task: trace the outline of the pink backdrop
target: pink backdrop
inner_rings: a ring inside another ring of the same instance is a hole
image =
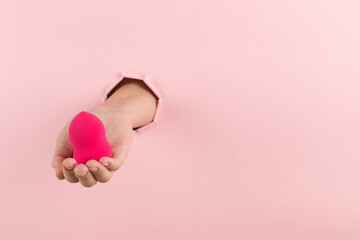
[[[163,0],[150,1],[36,0],[1,0],[0,5],[1,150],[0,201],[0,239],[160,239],[218,239],[285,240],[360,239],[360,110],[360,46],[360,1],[310,0],[301,1],[291,0],[173,1]],[[57,180],[50,165],[57,135],[73,114],[94,107],[99,103],[105,89],[121,70],[136,70],[151,74],[165,100],[158,124],[135,136],[130,156],[110,182],[90,188]]]

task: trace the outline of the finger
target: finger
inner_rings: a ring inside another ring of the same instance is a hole
[[[74,169],[74,172],[76,176],[79,180],[81,184],[85,187],[91,187],[93,186],[98,182],[89,170],[86,165],[82,164],[78,164]]]
[[[79,182],[78,178],[75,175],[73,170],[77,164],[75,159],[73,158],[66,158],[62,163],[62,169],[64,176],[67,181],[71,183],[75,183]]]
[[[59,163],[60,164],[55,164],[51,166],[54,168],[56,176],[59,180],[62,180],[66,178],[64,177],[61,163],[62,162],[64,158],[60,156],[54,156],[53,158],[53,162]]]
[[[73,147],[68,137],[67,130],[64,128],[61,132],[57,138],[56,143],[55,149],[52,162],[51,161],[51,165],[54,169],[55,168],[62,163],[63,160],[68,157],[71,157],[73,152]]]
[[[86,163],[86,164],[88,168],[97,180],[102,183],[108,182],[111,178],[113,174],[113,172],[108,169],[95,160],[91,160]]]
[[[51,165],[55,170],[56,175],[58,179],[62,180],[66,178],[65,177],[63,173],[62,164],[63,160],[67,158],[72,156],[73,149],[67,137],[66,127],[60,133],[56,141],[56,145]]]
[[[114,150],[113,149],[113,154],[112,158],[108,157],[102,157],[99,161],[103,166],[112,171],[115,171],[119,169],[127,157],[129,153],[130,147],[121,147],[123,148],[118,148]]]
[[[113,159],[115,158],[104,157],[99,160],[99,163],[107,169],[111,171],[117,171],[121,166],[124,161],[119,158]]]

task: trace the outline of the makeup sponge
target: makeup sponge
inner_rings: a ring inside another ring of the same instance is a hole
[[[112,157],[112,148],[106,138],[105,128],[102,122],[98,117],[93,114],[83,111],[82,111],[71,121],[69,128],[69,138],[74,150],[73,157],[78,164],[85,164],[89,160],[93,159],[99,161],[99,159],[105,156],[108,157]]]

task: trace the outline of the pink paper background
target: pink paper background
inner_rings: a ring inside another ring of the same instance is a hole
[[[181,239],[320,240],[360,240],[360,67],[360,1],[306,0],[177,1],[159,0],[152,1],[36,0],[1,0],[0,5],[1,152],[0,197],[0,239],[135,239]],[[94,107],[99,103],[105,89],[121,70],[138,70],[152,75],[164,98],[163,109],[157,124],[135,136],[130,156],[110,182],[90,188],[57,180],[50,164],[58,133],[73,114]]]

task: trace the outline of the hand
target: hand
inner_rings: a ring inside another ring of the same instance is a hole
[[[71,122],[77,114],[73,116],[62,130],[57,138],[56,147],[52,162],[52,166],[55,170],[57,178],[61,180],[65,179],[71,183],[79,182],[86,187],[92,187],[98,182],[104,183],[109,181],[113,175],[114,171],[118,170],[127,157],[130,149],[135,131],[133,129],[143,126],[152,121],[155,114],[157,102],[158,98],[147,86],[143,81],[125,78],[114,88],[114,91],[103,104],[87,112],[94,114],[102,121],[105,127],[106,136],[108,141],[112,147],[113,154],[111,158],[107,157],[103,157],[99,161],[93,160],[88,161],[85,166],[83,163],[78,165],[73,157],[73,147],[69,139],[68,130]]]
[[[55,169],[56,175],[60,180],[66,179],[69,183],[75,183],[80,182],[85,187],[92,187],[98,182],[104,183],[109,181],[113,175],[114,171],[118,170],[127,157],[130,149],[134,133],[132,126],[131,117],[129,113],[109,106],[100,106],[87,112],[94,114],[103,122],[105,129],[107,139],[112,146],[113,154],[112,158],[106,157],[101,158],[99,162],[95,160],[89,160],[86,165],[82,164],[77,165],[76,160],[72,158],[73,148],[68,135],[69,126],[72,120],[75,116],[70,120],[62,130],[57,139],[55,152],[52,163],[52,167]]]

